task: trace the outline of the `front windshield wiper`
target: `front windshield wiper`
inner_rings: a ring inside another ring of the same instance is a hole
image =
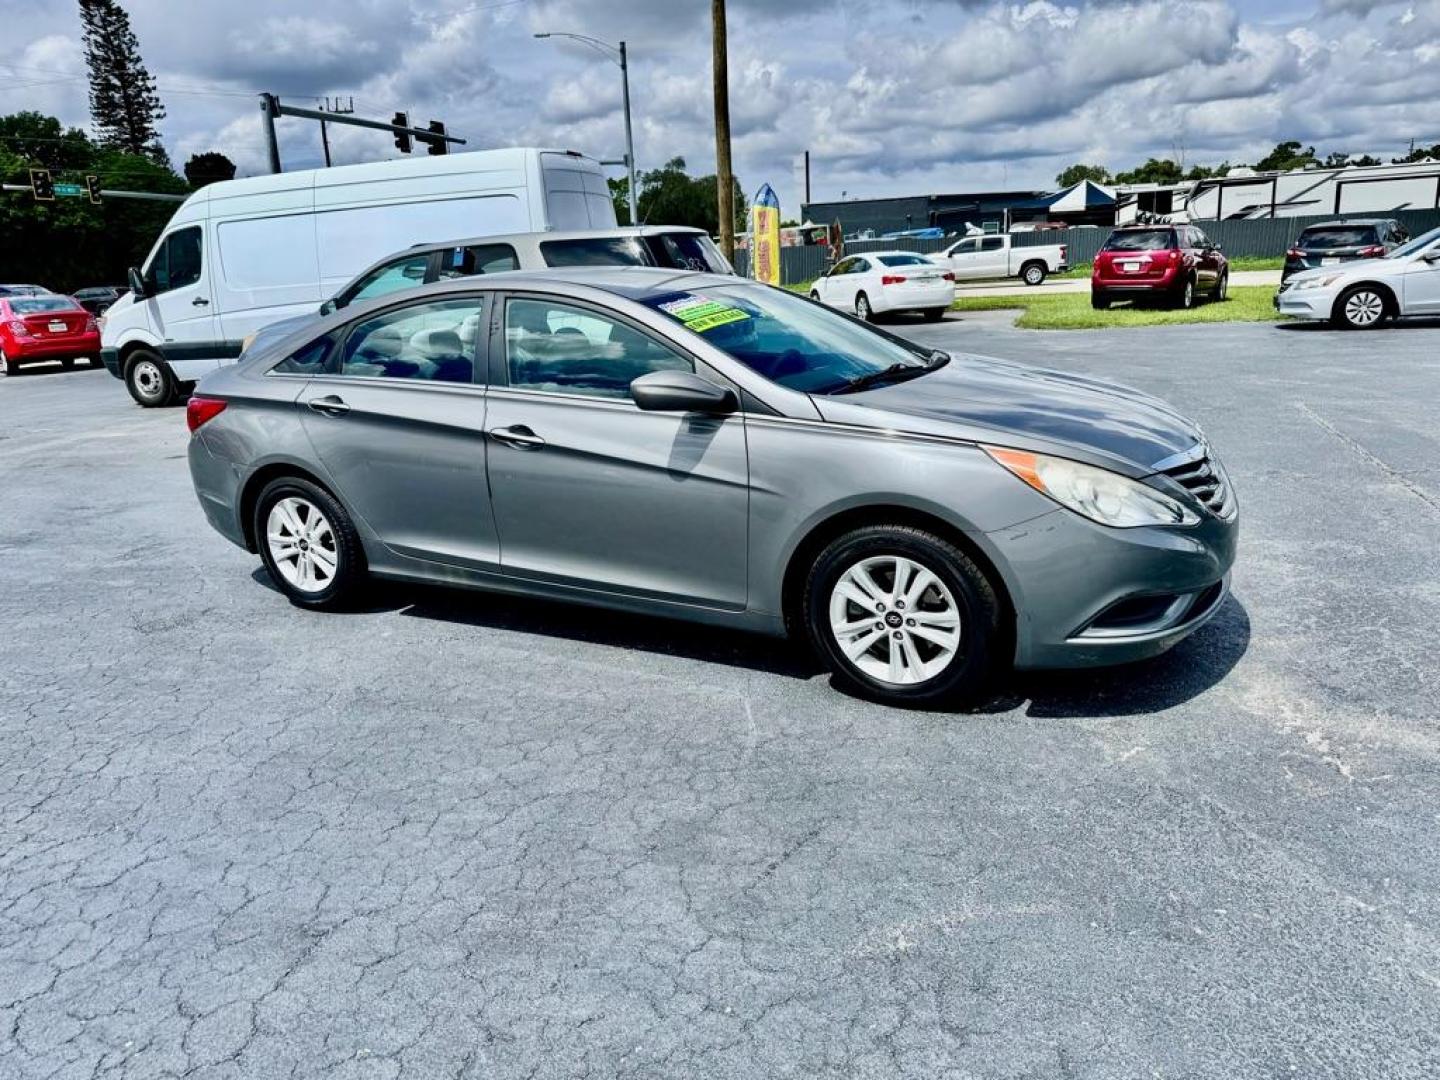
[[[897,362],[884,369],[850,379],[827,393],[833,396],[871,388],[880,384],[914,378],[937,369],[950,361],[951,357],[942,351],[937,350],[932,352],[926,362],[918,364]]]

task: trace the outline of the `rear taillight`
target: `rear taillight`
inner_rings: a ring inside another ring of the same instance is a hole
[[[1068,246],[1062,244],[1060,247],[1060,258],[1062,262],[1067,261],[1068,255]]]
[[[943,279],[950,282],[954,282],[955,278],[953,273],[948,271],[942,274]]]
[[[1168,252],[1169,260],[1172,263],[1177,264],[1181,262],[1182,254],[1178,249],[1173,249]]]
[[[98,332],[98,324],[96,319],[93,315],[86,318],[85,332],[90,333],[94,333]]]
[[[189,431],[193,433],[201,426],[221,413],[226,408],[227,402],[222,400],[197,396],[191,396],[187,404],[186,419]]]
[[[1286,253],[1287,258],[1302,259],[1306,257],[1306,252],[1300,249],[1291,247]]]
[[[882,285],[893,285],[903,283],[908,279],[904,276],[900,275],[882,275],[881,282]]]
[[[1358,253],[1359,258],[1376,258],[1384,256],[1386,252],[1384,245],[1374,245],[1361,249]]]
[[[22,337],[29,336],[29,330],[24,322],[17,320],[12,320],[6,324],[8,328],[14,335]]]

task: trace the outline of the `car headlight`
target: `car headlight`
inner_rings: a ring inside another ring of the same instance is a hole
[[[1295,290],[1304,290],[1328,287],[1338,281],[1344,275],[1336,273],[1312,279],[1305,279],[1293,282],[1291,288]]]
[[[1119,528],[1150,526],[1189,526],[1199,523],[1198,515],[1171,497],[1153,488],[1113,472],[1066,459],[1012,449],[986,446],[984,450],[995,461],[1023,481],[1068,509],[1102,525]]]

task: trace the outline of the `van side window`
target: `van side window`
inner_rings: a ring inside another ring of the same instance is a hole
[[[442,252],[437,280],[445,280],[482,274],[488,274],[516,270],[520,268],[515,250],[510,244],[491,244],[452,248]]]
[[[170,235],[153,259],[146,275],[155,295],[194,284],[200,279],[202,264],[202,233],[199,225],[178,230]]]
[[[424,284],[430,256],[425,252],[401,259],[378,268],[361,280],[347,299],[347,303],[368,299]]]

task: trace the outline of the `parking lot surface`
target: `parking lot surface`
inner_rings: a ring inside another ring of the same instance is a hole
[[[140,411],[105,372],[35,372],[0,383],[0,1077],[486,1077],[1419,1078],[1440,1075],[1440,662],[1435,658],[1440,609],[1440,327],[1416,325],[1367,334],[1243,324],[1077,333],[1018,331],[993,315],[899,329],[934,343],[1109,377],[1162,395],[1203,423],[1242,499],[1243,539],[1232,599],[1212,623],[1165,658],[1120,670],[1018,677],[976,714],[891,711],[839,695],[801,652],[774,642],[684,625],[439,589],[383,588],[364,612],[332,616],[295,610],[265,583],[257,561],[210,531],[189,488],[182,410]]]

